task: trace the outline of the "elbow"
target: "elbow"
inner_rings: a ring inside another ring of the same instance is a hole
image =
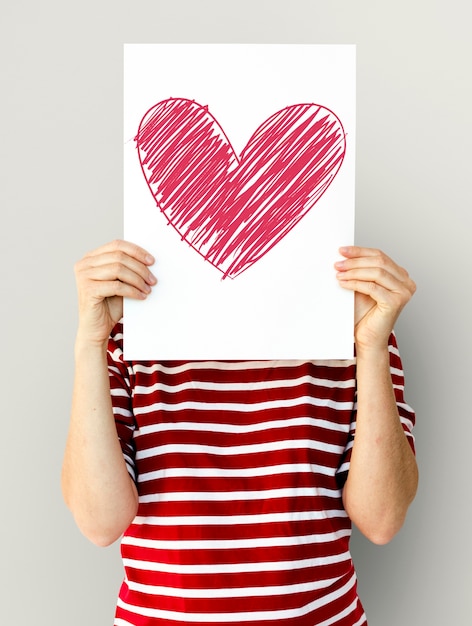
[[[107,547],[111,545],[121,538],[123,534],[129,526],[131,522],[126,519],[120,523],[115,522],[110,524],[105,523],[101,523],[87,517],[81,517],[78,515],[74,515],[75,521],[78,528],[84,537],[97,547]]]
[[[364,491],[360,498],[358,491],[352,492],[346,482],[343,494],[344,507],[351,521],[368,540],[377,545],[386,545],[397,535],[404,525],[410,505],[415,498],[418,482],[417,466],[411,475],[411,479],[405,484],[400,492],[390,491],[386,498],[384,493],[381,498],[365,498]]]
[[[416,490],[414,490],[406,501],[391,506],[384,511],[378,518],[375,524],[370,527],[365,529],[363,533],[371,542],[377,545],[386,545],[400,532],[405,522],[410,505],[414,498]]]
[[[374,516],[367,515],[363,512],[357,515],[354,513],[350,516],[352,521],[363,535],[374,544],[381,546],[390,543],[403,527],[406,518],[408,507],[392,507]]]
[[[83,529],[79,527],[83,535],[92,543],[96,546],[103,548],[111,546],[114,543],[121,537],[123,533],[116,533],[108,532],[104,531],[100,532],[96,529],[89,530]]]
[[[113,511],[94,509],[90,510],[89,506],[85,506],[79,502],[75,502],[73,497],[68,497],[67,492],[64,492],[64,501],[71,512],[76,525],[83,536],[96,546],[101,547],[107,547],[111,545],[121,538],[124,533],[132,522],[137,512],[137,504],[131,505],[126,509],[123,507],[118,511]]]
[[[402,528],[405,522],[409,506],[405,501],[404,503],[390,504],[375,511],[371,508],[367,509],[354,506],[345,507],[348,514],[352,522],[365,537],[374,544],[380,546],[385,545],[392,541]]]
[[[383,527],[380,525],[375,528],[371,529],[360,529],[363,535],[370,541],[374,544],[380,546],[384,546],[391,542],[400,530],[403,525],[403,520],[401,523],[386,525]]]
[[[77,512],[74,516],[77,525],[82,534],[92,543],[99,547],[107,547],[111,545],[121,538],[132,522],[136,514],[136,508],[130,506],[127,510],[123,509],[111,513],[107,511],[102,511],[100,515],[97,510],[92,516],[89,512]]]

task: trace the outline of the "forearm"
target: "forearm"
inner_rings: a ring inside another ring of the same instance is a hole
[[[121,535],[135,516],[137,507],[137,492],[126,468],[116,430],[111,403],[105,346],[91,345],[78,339],[76,343],[76,368],[70,425],[63,467],[62,484],[65,501],[71,510],[81,531],[91,540],[99,545],[109,545]]]
[[[388,348],[380,350],[358,351],[357,364],[358,406],[357,410],[356,431],[352,453],[350,468],[343,494],[345,508],[350,517],[363,534],[376,543],[387,543],[402,526],[409,505],[413,499],[416,492],[418,476],[415,458],[402,427],[398,413],[391,379]]]

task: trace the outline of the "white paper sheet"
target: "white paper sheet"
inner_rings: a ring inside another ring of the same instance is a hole
[[[124,121],[124,237],[146,248],[157,260],[153,270],[159,281],[147,301],[125,300],[124,327],[125,358],[129,360],[229,359],[345,359],[353,356],[353,294],[338,287],[333,266],[340,246],[354,243],[355,122],[355,45],[130,44],[125,46]]]

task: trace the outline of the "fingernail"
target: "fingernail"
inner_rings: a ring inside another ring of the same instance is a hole
[[[149,254],[147,254],[145,258],[145,262],[149,264],[152,264],[156,261],[155,260],[153,256]]]

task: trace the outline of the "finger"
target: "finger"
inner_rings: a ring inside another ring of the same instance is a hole
[[[107,252],[103,252],[84,257],[77,266],[78,273],[85,271],[90,275],[90,271],[102,267],[113,267],[115,271],[115,276],[108,276],[108,278],[121,278],[120,274],[124,271],[129,270],[140,276],[146,282],[150,285],[154,285],[157,281],[155,276],[149,269],[148,265],[141,262],[123,251],[115,250]],[[100,273],[97,273],[97,278],[100,278]]]
[[[100,256],[105,253],[121,252],[130,257],[146,265],[152,265],[155,261],[154,257],[147,251],[134,243],[123,240],[116,239],[86,254],[84,258]]]
[[[351,258],[358,257],[377,256],[384,253],[380,250],[375,248],[371,248],[358,246],[344,246],[339,249],[339,252],[345,257]]]
[[[397,275],[389,268],[379,267],[364,267],[360,266],[352,269],[346,269],[337,273],[338,280],[343,281],[373,282],[391,291],[401,293],[404,291],[411,292],[412,288],[409,281],[405,280],[405,276]]]
[[[93,266],[86,268],[82,271],[82,277],[88,281],[97,283],[102,282],[118,282],[135,288],[146,294],[151,291],[151,282],[149,276],[143,276],[140,272],[135,270],[127,265],[120,262],[112,262],[107,264]],[[146,268],[147,275],[149,273]]]
[[[398,282],[396,288],[392,288],[374,280],[361,280],[352,278],[351,280],[339,280],[340,287],[368,296],[380,306],[395,311],[400,311],[410,299],[412,294],[408,289]]]
[[[335,268],[339,271],[343,271],[351,269],[360,268],[376,267],[391,273],[399,280],[406,282],[412,282],[406,270],[397,264],[387,255],[380,250],[368,248],[353,247],[345,254],[353,255],[335,263]]]
[[[397,294],[393,292],[381,285],[380,285],[374,281],[354,280],[347,281],[339,281],[341,287],[345,288],[345,289],[360,293],[368,296],[378,304],[382,303],[389,305]]]
[[[148,292],[144,292],[130,284],[115,280],[104,281],[93,281],[88,284],[88,293],[92,301],[94,300],[99,301],[118,296],[120,297],[144,300],[149,294]]]

